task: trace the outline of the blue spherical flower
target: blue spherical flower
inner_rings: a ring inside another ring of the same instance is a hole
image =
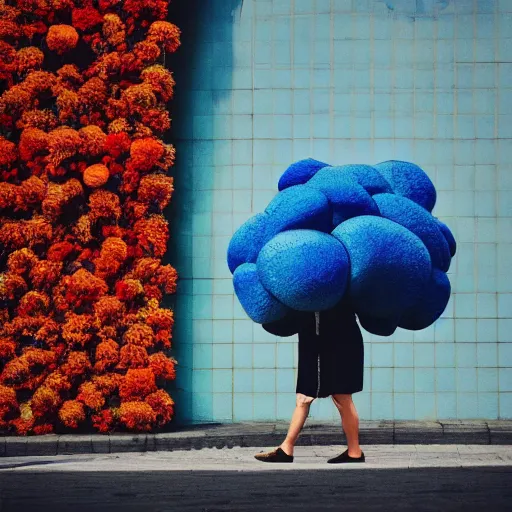
[[[430,213],[436,202],[436,191],[431,181],[421,168],[409,162],[389,161],[374,165],[347,165],[335,167],[313,159],[305,159],[291,165],[281,176],[278,193],[263,213],[258,214],[241,226],[233,236],[228,251],[228,265],[234,276],[235,292],[248,315],[256,322],[276,326],[276,331],[289,336],[293,331],[289,324],[300,317],[300,311],[317,311],[330,308],[344,297],[350,301],[363,327],[370,332],[380,335],[391,335],[398,326],[413,330],[425,328],[439,318],[446,306],[450,295],[450,286],[446,272],[456,251],[456,242],[448,227]]]

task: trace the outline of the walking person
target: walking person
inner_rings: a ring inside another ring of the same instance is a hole
[[[296,405],[286,438],[279,447],[269,452],[255,454],[256,459],[265,462],[289,463],[293,461],[294,447],[307,418],[313,401],[318,398],[331,397],[340,414],[342,426],[346,436],[348,448],[341,454],[328,460],[329,463],[341,463],[364,462],[365,458],[359,444],[359,420],[357,411],[352,399],[353,394],[363,390],[364,349],[362,336],[353,311],[346,300],[342,300],[334,307],[328,310],[313,313],[297,312],[281,321],[262,325],[267,331],[280,336],[288,336],[298,332],[299,339],[298,368],[296,391]]]

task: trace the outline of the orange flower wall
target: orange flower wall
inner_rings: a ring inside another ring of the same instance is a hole
[[[172,419],[174,402],[164,388],[167,381],[175,379],[175,360],[166,354],[171,345],[174,312],[160,306],[164,295],[175,293],[177,276],[174,267],[162,264],[170,232],[163,213],[173,194],[173,178],[169,175],[176,151],[162,140],[171,123],[166,106],[173,96],[174,78],[164,65],[165,54],[176,51],[180,43],[178,28],[167,21],[168,0],[0,0],[0,433],[17,435],[77,431],[149,431],[163,427]]]

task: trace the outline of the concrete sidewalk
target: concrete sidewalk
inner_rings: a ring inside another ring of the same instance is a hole
[[[366,458],[365,464],[328,464],[326,460],[345,449],[338,446],[296,446],[293,464],[269,464],[254,460],[254,454],[270,447],[232,448],[207,448],[191,451],[13,457],[0,458],[0,511],[5,512],[39,512],[44,509],[59,512],[105,512],[218,511],[257,512],[275,510],[290,512],[334,511],[367,512],[419,510],[426,512],[464,512],[476,510],[509,511],[512,498],[512,446],[486,445],[379,445],[363,445]]]
[[[95,434],[84,435],[80,434],[15,437],[0,437],[0,456],[8,457],[100,453],[173,451],[208,448],[274,446],[281,443],[288,428],[288,423],[239,423],[237,424],[212,424],[184,426],[172,432],[149,434],[114,433],[109,435]],[[447,420],[438,422],[372,421],[360,421],[360,441],[362,445],[399,444],[421,444],[506,445],[512,445],[512,420],[478,421]],[[341,445],[345,443],[340,424],[312,422],[307,423],[299,439],[298,446],[312,446]]]

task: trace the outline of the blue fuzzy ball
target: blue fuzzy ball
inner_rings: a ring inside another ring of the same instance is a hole
[[[265,211],[267,215],[266,234],[273,236],[283,231],[294,229],[311,229],[330,233],[332,216],[331,207],[326,196],[319,191],[305,186],[293,186],[277,194],[269,204]]]
[[[347,177],[351,177],[357,181],[370,195],[381,193],[392,192],[392,188],[385,178],[375,167],[361,164],[351,164],[331,168],[341,170]]]
[[[244,263],[237,268],[233,276],[234,289],[241,304],[249,317],[258,323],[266,323],[275,321],[285,317],[289,310],[287,307],[269,293],[262,285],[257,272],[256,265],[251,263]]]
[[[257,260],[258,275],[264,288],[284,304],[293,309],[307,311],[319,311],[332,307],[343,297],[347,283],[349,263],[348,256],[343,246],[330,235],[310,230],[295,230],[281,233],[274,237],[263,247]]]
[[[404,309],[419,300],[431,273],[431,263],[429,253],[420,239],[401,225],[384,218],[369,216],[364,216],[351,219],[341,224],[331,234],[343,243],[350,256],[350,279],[349,296],[357,313],[374,318],[398,318]]]
[[[447,305],[450,297],[451,289],[449,279],[445,273],[434,268],[431,278],[428,282],[423,293],[420,298],[412,307],[405,311],[399,323],[400,327],[411,330],[420,330],[429,326],[440,317]]]
[[[232,274],[240,264],[247,263],[255,263],[258,255],[261,249],[270,238],[267,234],[267,214],[257,214],[244,223],[234,234],[230,242],[228,249],[227,258],[229,268]]]
[[[306,186],[319,190],[327,197],[333,208],[333,228],[342,222],[350,218],[362,215],[379,215],[379,211],[375,202],[370,195],[357,181],[354,177],[346,173],[342,167],[327,167],[322,169],[308,182]]]
[[[307,158],[296,162],[292,164],[285,170],[280,179],[278,185],[278,190],[281,191],[292,186],[306,183],[317,172],[324,167],[329,165],[311,158]]]
[[[380,163],[374,166],[387,181],[391,186],[394,193],[408,198],[431,212],[435,205],[436,199],[436,192],[435,188],[427,174],[418,166],[412,163],[392,160]]]
[[[451,259],[449,247],[445,237],[432,215],[423,208],[412,201],[404,197],[391,194],[379,194],[374,196],[375,203],[376,202],[382,217],[393,221],[403,226],[420,238],[430,253],[432,264],[444,271],[448,270],[450,265]]]
[[[449,246],[450,254],[452,258],[456,253],[456,242],[454,237],[447,225],[443,223],[443,222],[436,218],[434,218],[434,219],[439,227],[445,238]]]

